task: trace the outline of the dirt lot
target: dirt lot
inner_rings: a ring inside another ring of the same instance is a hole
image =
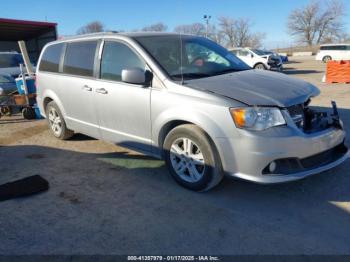
[[[39,173],[51,183],[50,191],[32,197],[0,202],[0,254],[230,254],[350,254],[350,160],[331,171],[292,183],[270,186],[263,186],[227,178],[215,189],[206,193],[193,193],[176,185],[164,167],[163,162],[131,152],[125,149],[80,135],[69,141],[58,141],[49,134],[45,121],[23,121],[18,116],[0,120],[0,184]],[[285,66],[287,74],[313,83],[321,89],[321,95],[313,101],[313,106],[329,106],[332,99],[337,101],[348,132],[350,131],[350,85],[342,84],[327,85],[321,83],[324,65],[309,58],[300,57]]]

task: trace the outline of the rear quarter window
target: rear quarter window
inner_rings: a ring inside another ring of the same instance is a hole
[[[94,62],[97,44],[97,41],[86,41],[82,42],[76,42],[68,43],[65,54],[63,69],[63,73],[72,75],[92,77],[93,75]]]
[[[59,70],[59,63],[63,48],[63,44],[56,44],[47,47],[44,52],[39,66],[39,71],[53,72],[57,73]]]

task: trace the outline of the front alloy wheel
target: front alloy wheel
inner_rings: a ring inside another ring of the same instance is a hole
[[[197,144],[195,144],[192,140],[188,138],[182,137],[175,140],[171,146],[170,154],[170,158],[172,166],[177,175],[182,179],[190,183],[198,182],[203,176],[205,168],[205,163],[203,155],[200,149]]]
[[[265,70],[266,69],[264,65],[260,63],[256,65],[255,64],[254,69],[262,70]]]
[[[218,184],[223,179],[223,174],[219,155],[213,142],[209,136],[200,128],[192,124],[183,124],[172,129],[167,135],[163,144],[165,161],[170,173],[175,180],[178,183],[186,188],[196,191],[206,191]]]

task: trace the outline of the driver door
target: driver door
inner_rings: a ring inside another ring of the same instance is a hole
[[[151,131],[150,108],[150,102],[151,88],[133,84],[129,84],[121,81],[121,70],[131,68],[145,68],[146,65],[142,58],[135,53],[133,49],[123,42],[112,40],[104,42],[101,56],[99,81],[96,81],[95,92],[96,90],[95,99],[98,110],[98,115],[101,134],[103,139],[109,141],[144,151],[151,151]]]

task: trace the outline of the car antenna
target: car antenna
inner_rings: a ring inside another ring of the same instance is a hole
[[[183,49],[182,34],[180,30],[180,64],[181,80],[181,85],[184,85],[184,81],[183,68]]]
[[[180,28],[179,33],[180,49],[180,68],[181,80],[180,84],[183,85],[184,85],[184,81],[183,68],[183,48],[182,35],[182,31]],[[179,16],[181,16],[182,12],[181,11],[182,7],[181,5],[181,1],[179,1],[177,7],[177,11],[179,12]]]

